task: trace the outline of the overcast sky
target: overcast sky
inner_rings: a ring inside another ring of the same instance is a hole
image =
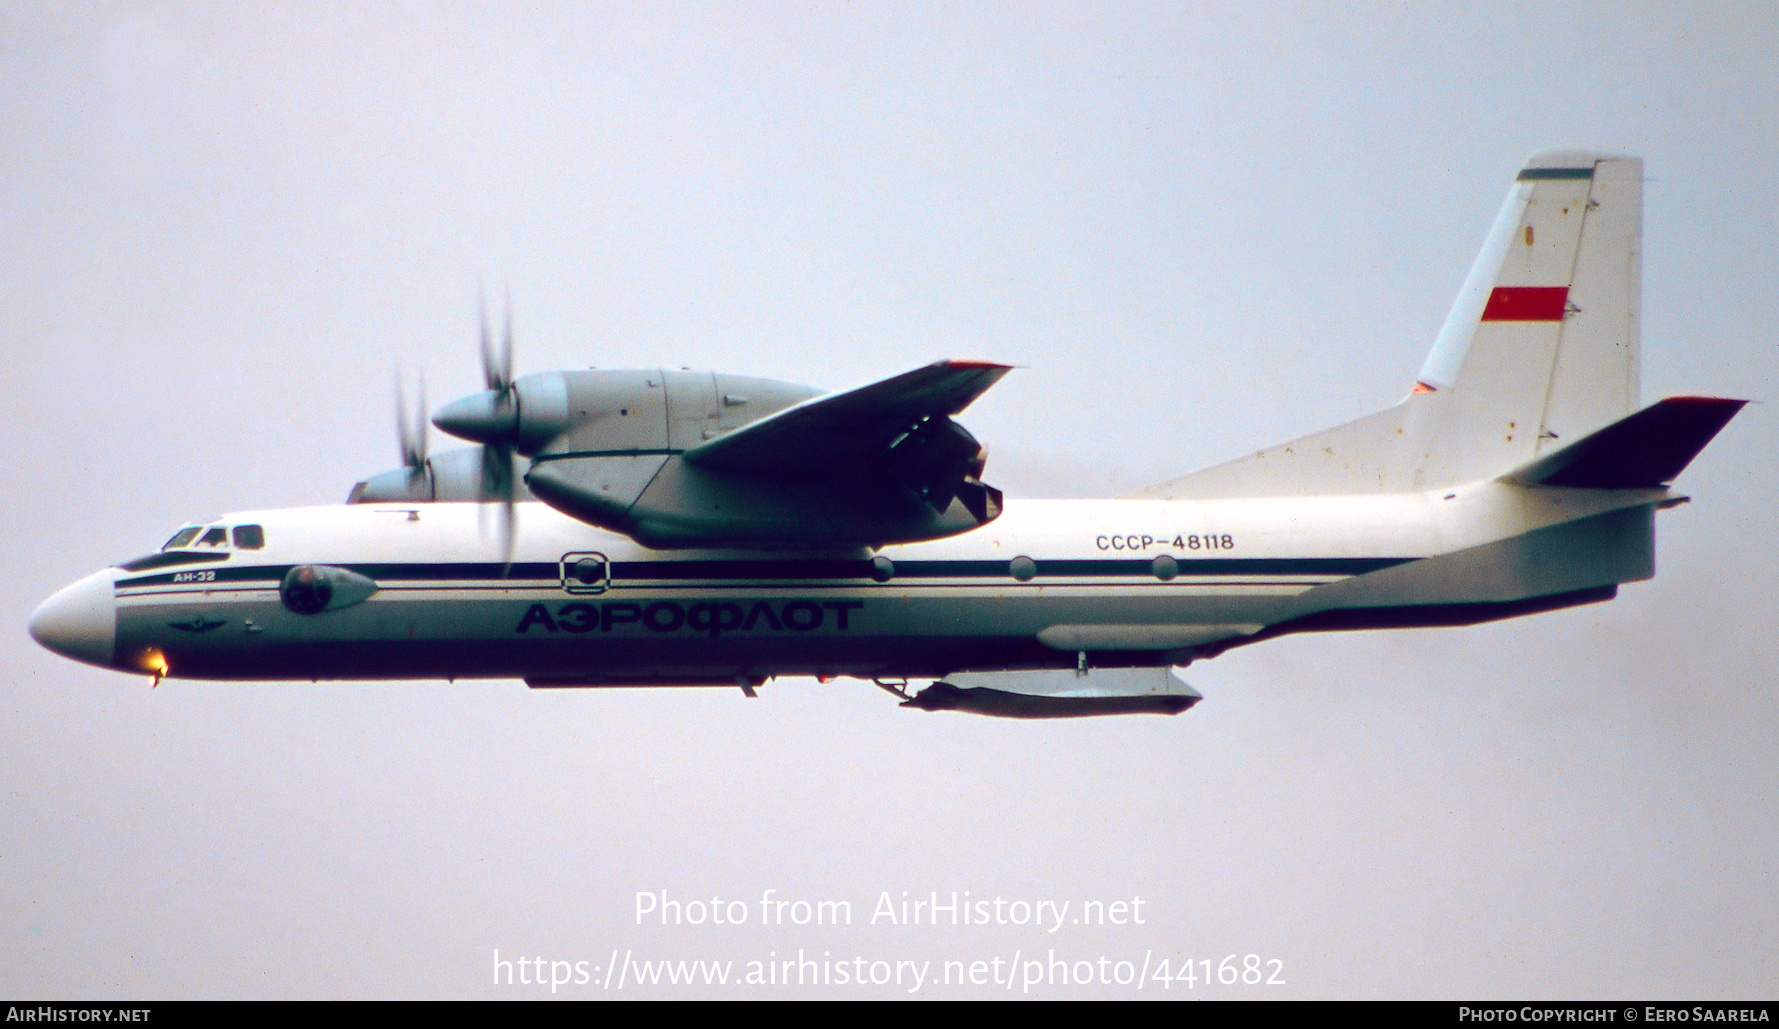
[[[866,683],[779,680],[748,701],[736,690],[531,692],[520,683],[164,685],[73,664],[33,645],[24,622],[46,594],[102,565],[153,549],[181,522],[230,510],[338,502],[357,478],[396,465],[390,369],[424,370],[435,403],[477,388],[476,289],[512,288],[521,369],[684,365],[849,387],[949,355],[1020,364],[962,419],[992,449],[987,478],[1010,496],[1112,495],[1390,405],[1409,385],[1522,158],[1561,143],[1644,157],[1644,400],[1687,392],[1772,400],[1779,318],[1779,18],[1771,5],[1515,5],[864,5],[7,4],[0,12],[0,301],[10,496],[0,637],[0,994],[38,998],[538,996],[539,988],[492,985],[493,953],[606,965],[614,948],[644,959],[932,961],[1028,957],[1279,961],[1285,986],[1196,987],[1188,997],[1772,997],[1779,982],[1779,775],[1773,407],[1749,407],[1679,481],[1695,503],[1659,515],[1659,575],[1607,604],[1470,629],[1294,637],[1235,651],[1186,673],[1207,699],[1185,716],[1028,723],[905,710]],[[1143,903],[1144,924],[1099,929],[866,925],[880,894]],[[748,901],[746,926],[636,926],[636,893]],[[787,899],[850,901],[852,928],[760,926],[765,889]],[[659,988],[625,996],[891,996],[898,987]],[[1137,996],[1132,987],[1044,987],[1038,996]],[[1004,997],[1007,989],[929,985],[924,994]]]

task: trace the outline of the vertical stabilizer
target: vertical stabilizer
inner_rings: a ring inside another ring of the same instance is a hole
[[[1638,406],[1642,160],[1569,149],[1538,152],[1521,169],[1407,399],[1395,408],[1141,491],[1142,496],[1163,498],[1417,491],[1502,475],[1630,414]]]
[[[1420,375],[1420,388],[1443,395],[1422,471],[1428,486],[1483,478],[1523,464],[1544,451],[1602,427],[1636,410],[1638,396],[1641,199],[1642,161],[1558,149],[1534,155],[1520,173]]]

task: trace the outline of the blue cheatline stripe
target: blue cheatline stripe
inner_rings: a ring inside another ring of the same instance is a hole
[[[777,560],[613,562],[611,579],[618,583],[685,580],[775,580],[870,579],[874,570],[872,562],[864,560]],[[1412,558],[1177,559],[1178,575],[1357,575],[1413,560]],[[893,580],[945,578],[1012,578],[1008,560],[911,560],[893,562]],[[1047,560],[1036,560],[1036,578],[1053,577],[1153,576],[1153,562],[1148,559]]]
[[[1594,168],[1590,166],[1585,168],[1525,168],[1517,176],[1518,180],[1591,179],[1594,175]]]
[[[611,579],[617,585],[683,581],[836,581],[871,580],[876,569],[871,561],[855,559],[745,559],[741,560],[613,561]],[[1179,576],[1361,575],[1411,561],[1415,558],[1383,557],[1379,558],[1244,558],[1176,559]],[[349,569],[377,581],[461,581],[512,582],[559,581],[562,569],[558,563],[528,562],[505,568],[499,563],[343,564]],[[1153,562],[1143,559],[1036,560],[1036,578],[1153,577]],[[1009,562],[976,560],[930,561],[896,562],[893,580],[964,578],[1012,578]],[[293,566],[219,567],[205,583],[279,582]],[[176,583],[176,576],[189,573],[169,572],[117,580],[117,589]]]
[[[554,562],[517,563],[508,568],[497,562],[483,563],[435,563],[367,564],[342,563],[338,565],[376,580],[464,581],[469,580],[560,580],[561,566]],[[234,582],[281,581],[294,565],[218,568],[207,582]],[[178,575],[189,575],[189,572],[174,572],[120,579],[114,584],[119,588],[178,583],[182,585],[189,580],[178,580]],[[325,564],[329,562],[306,562],[313,564]]]

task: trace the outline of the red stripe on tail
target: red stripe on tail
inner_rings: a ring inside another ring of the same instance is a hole
[[[1481,321],[1561,321],[1565,314],[1568,287],[1523,287],[1497,287],[1493,289],[1481,317]]]

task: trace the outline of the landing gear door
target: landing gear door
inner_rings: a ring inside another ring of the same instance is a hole
[[[610,585],[610,563],[604,554],[596,552],[571,552],[563,555],[560,564],[562,588],[570,594],[596,594],[604,592]]]

